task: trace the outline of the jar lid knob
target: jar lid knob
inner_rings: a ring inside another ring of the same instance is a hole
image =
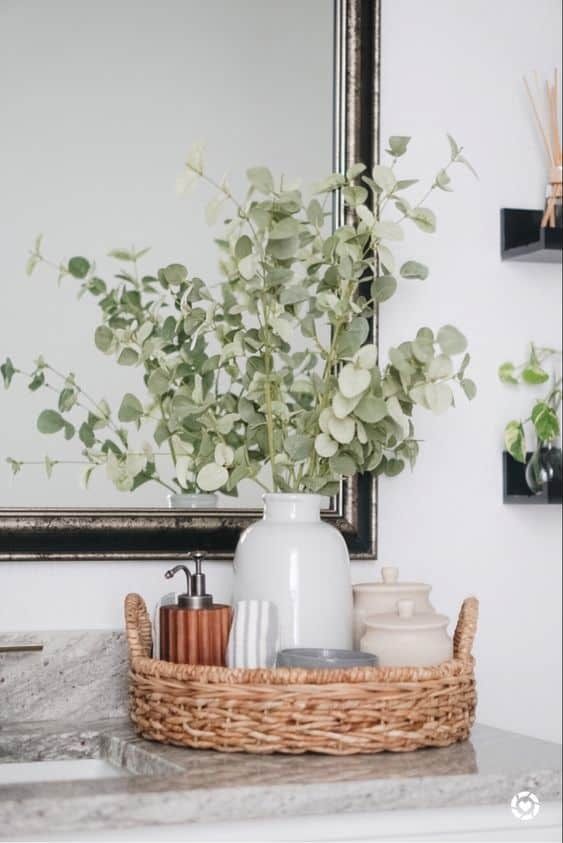
[[[382,579],[385,584],[390,584],[396,583],[398,579],[399,569],[394,566],[383,566],[381,570]]]
[[[413,600],[399,600],[397,603],[397,607],[398,613],[400,618],[412,618],[414,614],[415,604]]]

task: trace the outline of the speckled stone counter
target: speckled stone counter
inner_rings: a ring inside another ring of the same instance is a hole
[[[0,725],[0,762],[88,758],[103,758],[133,774],[120,778],[7,785],[0,788],[0,839],[44,832],[122,828],[149,825],[211,822],[355,812],[508,803],[515,792],[532,789],[543,802],[561,798],[561,749],[558,745],[483,726],[476,726],[469,741],[442,749],[427,749],[411,753],[345,757],[313,756],[257,756],[199,751],[163,746],[136,738],[127,721],[115,719],[82,724],[54,722],[7,724]]]

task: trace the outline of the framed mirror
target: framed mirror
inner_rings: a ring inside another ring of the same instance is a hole
[[[253,0],[163,0],[139,5],[131,0],[102,0],[94,5],[65,0],[3,2],[0,12],[0,64],[6,84],[0,94],[3,123],[0,211],[6,286],[0,317],[0,362],[11,361],[3,373],[11,388],[0,390],[0,561],[180,559],[196,547],[219,559],[231,559],[240,531],[261,515],[259,486],[243,482],[236,497],[220,496],[217,507],[205,509],[169,509],[165,490],[148,483],[133,491],[121,492],[99,471],[86,490],[80,486],[79,443],[43,437],[35,425],[46,404],[44,389],[29,389],[38,357],[49,362],[48,372],[58,393],[71,371],[84,394],[114,405],[130,390],[132,371],[103,356],[91,340],[99,320],[90,297],[78,298],[75,275],[57,280],[57,266],[71,255],[98,254],[110,265],[109,251],[152,250],[142,257],[149,272],[176,260],[195,268],[202,278],[218,277],[213,232],[206,225],[200,201],[183,202],[175,193],[174,182],[190,142],[206,138],[208,158],[236,175],[257,163],[266,163],[275,171],[313,181],[359,160],[370,168],[377,162],[379,145],[380,0],[287,0],[283,4]],[[326,501],[323,517],[341,529],[353,559],[376,556],[377,482],[369,475],[342,480],[338,493]],[[38,232],[43,234],[41,250],[48,259],[27,278],[25,264]],[[334,218],[343,220],[343,208],[337,203]],[[377,337],[376,317],[370,328]]]

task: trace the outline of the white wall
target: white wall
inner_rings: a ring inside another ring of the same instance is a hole
[[[440,228],[435,236],[408,241],[432,270],[427,282],[403,282],[399,295],[381,309],[381,349],[410,336],[422,324],[456,323],[469,337],[473,357],[472,374],[479,386],[479,396],[470,406],[461,398],[458,409],[441,419],[419,417],[420,434],[426,441],[415,473],[380,483],[380,559],[400,565],[403,577],[432,582],[434,605],[453,618],[464,596],[475,593],[481,600],[481,618],[476,648],[480,702],[478,716],[482,722],[551,739],[560,739],[561,511],[559,507],[518,507],[502,505],[500,456],[504,421],[526,409],[526,397],[510,393],[496,381],[496,367],[504,358],[520,358],[529,339],[561,345],[561,281],[558,266],[500,263],[498,214],[500,206],[541,207],[545,176],[541,153],[519,77],[527,70],[550,71],[561,56],[561,8],[558,0],[494,0],[475,0],[470,4],[441,0],[384,0],[383,39],[383,132],[413,134],[413,149],[406,175],[432,173],[449,152],[442,135],[448,130],[462,142],[481,177],[477,184],[464,169],[455,174],[455,194],[435,196]],[[129,589],[142,592],[150,602],[163,591],[162,564],[2,565],[1,629],[109,627],[120,626],[122,598]],[[215,564],[210,574],[210,586],[219,598],[228,598],[232,574],[227,564]],[[373,565],[354,563],[352,572],[357,581],[376,575]]]
[[[561,61],[561,0],[474,0],[470,3],[446,1],[386,0],[383,12],[383,138],[392,132],[413,135],[412,156],[405,170],[408,176],[431,171],[449,154],[443,135],[447,130],[462,144],[481,177],[478,183],[462,168],[454,172],[454,194],[435,196],[432,203],[438,215],[438,232],[432,237],[413,237],[418,256],[432,268],[427,282],[403,282],[398,295],[381,308],[381,349],[412,335],[419,325],[438,326],[449,321],[463,329],[469,338],[473,360],[471,370],[480,390],[472,405],[460,398],[457,410],[437,419],[420,415],[420,435],[426,439],[416,471],[380,485],[380,557],[400,564],[404,576],[432,582],[434,603],[452,617],[464,596],[475,593],[481,600],[481,616],[476,649],[480,703],[478,715],[483,722],[554,739],[560,735],[561,633],[561,507],[512,507],[502,504],[500,455],[504,422],[526,412],[531,396],[512,392],[497,381],[496,366],[505,359],[523,360],[528,340],[561,348],[561,266],[501,262],[499,256],[499,207],[542,207],[546,170],[521,76],[534,70],[547,74]]]

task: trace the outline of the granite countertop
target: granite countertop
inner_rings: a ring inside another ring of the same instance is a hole
[[[102,757],[132,773],[121,778],[4,785],[0,789],[0,839],[46,832],[124,828],[147,825],[229,821],[356,812],[509,803],[514,794],[523,789],[533,790],[542,801],[561,799],[561,746],[484,726],[475,726],[469,741],[441,749],[426,749],[408,753],[337,757],[314,755],[299,756],[227,754],[170,747],[137,738],[127,720],[115,719],[80,724],[54,721],[0,724],[0,763]]]

